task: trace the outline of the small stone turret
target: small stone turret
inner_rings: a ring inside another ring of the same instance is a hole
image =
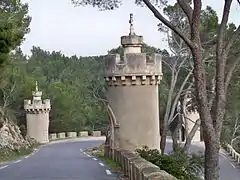
[[[139,148],[145,145],[151,148],[159,149],[160,145],[159,116],[158,91],[158,85],[160,82],[162,76],[161,59],[161,55],[157,54],[153,54],[149,56],[141,52],[141,48],[143,41],[143,36],[138,36],[133,32],[132,13],[130,16],[130,32],[128,36],[122,36],[121,41],[124,51],[124,58],[120,59],[120,54],[107,55],[105,61],[105,77],[108,87],[107,95],[109,104],[116,120],[116,124],[120,124],[115,129],[114,138],[120,148],[132,150]]]
[[[38,90],[38,85],[36,81],[36,87],[35,91],[32,92],[33,98],[32,100],[24,100],[24,108],[26,113],[27,129],[27,133],[30,137],[34,138],[37,142],[41,143],[45,143],[49,142],[48,133],[49,135],[49,114],[51,107],[50,101],[49,99],[41,100],[42,92]]]

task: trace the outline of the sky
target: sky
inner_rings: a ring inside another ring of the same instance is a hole
[[[129,14],[134,13],[134,27],[136,34],[143,36],[145,43],[158,48],[166,48],[167,44],[164,35],[158,31],[157,25],[159,22],[146,7],[139,7],[134,4],[134,0],[123,0],[122,6],[118,9],[113,11],[100,11],[96,8],[88,7],[74,7],[70,0],[22,0],[23,2],[27,2],[29,5],[29,15],[33,18],[30,26],[31,32],[24,37],[26,38],[21,47],[24,53],[30,55],[32,46],[37,46],[49,51],[60,51],[68,56],[76,55],[79,56],[84,56],[103,55],[107,54],[107,51],[120,45],[120,37],[129,33]],[[203,6],[209,5],[213,7],[217,12],[220,18],[222,11],[224,0],[203,0]],[[230,21],[238,25],[240,24],[240,17],[239,19],[240,8],[235,2],[232,6],[232,10],[230,16]]]

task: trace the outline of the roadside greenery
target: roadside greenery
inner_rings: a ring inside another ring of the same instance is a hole
[[[143,147],[142,149],[138,149],[136,150],[139,155],[143,158],[152,163],[156,165],[162,170],[163,170],[176,177],[177,179],[182,180],[201,180],[201,175],[203,174],[204,162],[204,155],[199,153],[200,154],[194,153],[190,154],[186,154],[183,149],[179,149],[173,152],[168,155],[161,155],[160,151],[156,149],[150,149],[147,147]]]
[[[120,163],[115,161],[112,159],[108,157],[104,156],[104,144],[101,145],[97,147],[92,148],[88,148],[87,150],[88,154],[92,155],[99,158],[100,159],[108,166],[110,167],[112,171],[120,173],[119,172],[121,171],[121,167]]]
[[[32,144],[32,146],[27,148],[22,148],[18,150],[13,150],[5,148],[1,148],[0,155],[0,164],[6,162],[13,161],[22,157],[30,154],[33,153],[34,149],[38,147],[40,145],[38,144]]]

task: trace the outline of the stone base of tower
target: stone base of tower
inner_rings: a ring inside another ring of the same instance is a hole
[[[29,137],[34,138],[37,142],[42,144],[50,142],[49,141],[49,112],[42,112],[39,114],[29,114],[29,112],[26,116],[27,120],[27,133]]]
[[[109,104],[114,112],[116,118],[119,123],[118,136],[118,141],[119,148],[123,149],[134,150],[138,148],[142,148],[143,146],[147,146],[152,149],[159,149],[160,147],[159,117],[158,114],[159,109],[158,102],[158,85],[147,85],[145,86],[113,86],[108,88],[108,94]]]

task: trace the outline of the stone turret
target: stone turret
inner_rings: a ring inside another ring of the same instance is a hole
[[[24,108],[26,113],[27,129],[27,133],[30,137],[35,139],[37,142],[41,143],[45,143],[49,142],[48,133],[49,135],[49,113],[51,108],[50,101],[49,99],[41,100],[42,92],[38,90],[38,85],[36,81],[36,87],[35,91],[32,92],[33,98],[32,100],[24,100]]]
[[[149,56],[141,52],[141,47],[143,43],[143,37],[137,35],[133,32],[132,13],[130,16],[130,32],[128,36],[122,36],[121,41],[124,51],[124,58],[120,60],[120,55],[118,54],[107,55],[105,61],[105,77],[108,88],[107,96],[110,107],[116,122],[113,126],[115,130],[114,134],[115,148],[120,148],[134,150],[145,145],[151,148],[160,149],[160,143],[159,118],[158,85],[162,77],[161,60],[161,54],[153,54]]]

